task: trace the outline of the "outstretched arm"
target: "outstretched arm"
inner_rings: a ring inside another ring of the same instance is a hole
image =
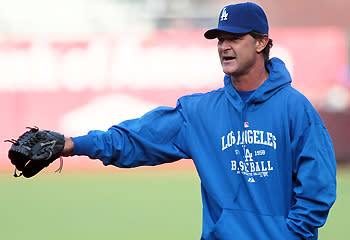
[[[92,159],[98,159],[102,161],[104,165],[114,165],[118,167],[128,168],[140,166],[151,166],[175,161],[184,158],[191,158],[188,152],[186,145],[187,141],[185,135],[187,123],[183,115],[181,105],[179,102],[176,108],[168,107],[159,107],[147,113],[140,118],[128,120],[121,123],[110,128],[106,131],[101,131],[97,130],[91,131],[86,135],[70,138],[66,138],[66,143],[62,155],[67,156],[80,155],[87,156]]]

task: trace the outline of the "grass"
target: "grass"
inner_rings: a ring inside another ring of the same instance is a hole
[[[31,179],[14,178],[8,173],[0,173],[0,239],[25,239],[30,240],[53,239],[80,239],[89,240],[102,239],[106,240],[111,239],[131,240],[138,239],[150,240],[167,239],[199,239],[201,232],[201,213],[200,182],[194,170],[174,170],[168,169],[160,171],[121,170],[92,173],[91,171],[79,172],[64,172],[63,175],[45,173]],[[341,170],[338,174],[338,198],[335,205],[332,209],[327,223],[320,231],[320,240],[345,239],[350,235],[350,230],[348,226],[348,219],[350,196],[350,170]]]
[[[30,179],[21,178],[17,179],[2,175],[0,180],[1,198],[0,210],[1,214],[0,225],[0,239],[33,239],[37,240],[44,239],[82,239],[86,240],[93,239],[123,239],[127,240],[138,239],[199,239],[201,230],[201,208],[199,182],[198,178],[191,172],[172,173],[169,169],[168,173],[151,174],[129,171],[122,173],[118,171],[114,174],[109,172],[71,174],[66,173],[62,176],[54,175],[43,175]]]
[[[350,207],[350,169],[339,169],[337,175],[338,175],[337,180],[337,199],[333,207],[332,207],[325,226],[320,229],[320,234],[319,240],[331,240],[335,239],[339,240],[343,240],[349,239],[350,233],[349,221]]]

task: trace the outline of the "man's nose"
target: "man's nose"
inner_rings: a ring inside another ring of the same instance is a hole
[[[229,45],[227,40],[225,40],[221,41],[221,42],[218,47],[219,47],[220,50],[224,51],[230,49],[230,45]]]

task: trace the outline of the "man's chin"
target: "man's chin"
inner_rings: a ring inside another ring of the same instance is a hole
[[[236,71],[231,69],[227,69],[223,68],[223,72],[226,74],[230,75],[234,75]]]

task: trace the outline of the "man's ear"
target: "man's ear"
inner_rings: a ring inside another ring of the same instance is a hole
[[[256,49],[257,53],[258,53],[262,52],[264,48],[265,48],[268,43],[269,39],[267,35],[263,35],[265,36],[262,38],[260,38],[256,39]]]

